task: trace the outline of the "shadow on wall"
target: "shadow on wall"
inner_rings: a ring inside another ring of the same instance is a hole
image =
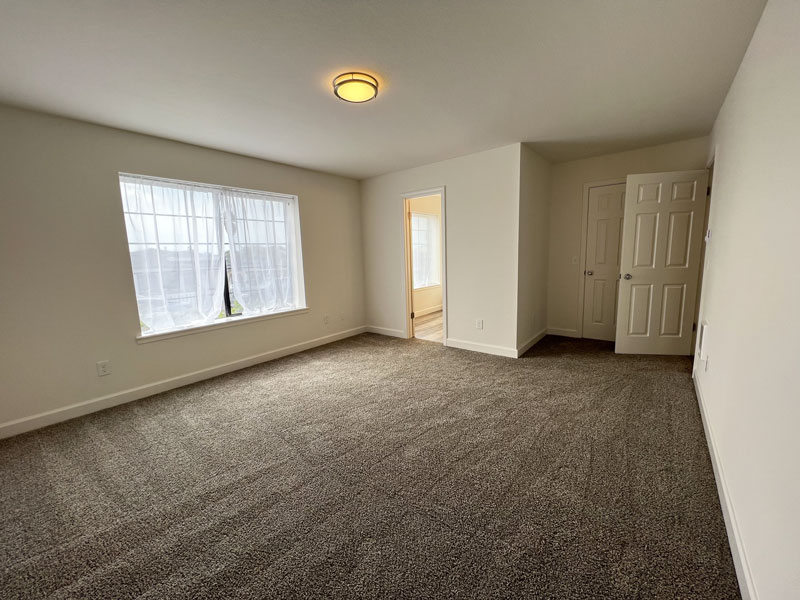
[[[526,145],[545,158],[555,163],[563,162],[640,149],[708,135],[707,131],[692,129],[677,132],[670,136],[629,137],[583,138],[568,140],[525,142]]]

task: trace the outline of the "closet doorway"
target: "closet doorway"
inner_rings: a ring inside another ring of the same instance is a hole
[[[446,276],[445,261],[444,188],[406,194],[403,199],[404,207],[405,273],[407,336],[443,344],[446,339]]]

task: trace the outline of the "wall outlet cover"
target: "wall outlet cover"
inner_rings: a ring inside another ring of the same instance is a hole
[[[112,373],[111,365],[109,360],[103,360],[96,363],[97,375],[101,377],[109,375]]]

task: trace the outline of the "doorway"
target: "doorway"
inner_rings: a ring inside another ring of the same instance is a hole
[[[406,313],[407,317],[407,336],[438,343],[445,344],[446,336],[446,291],[444,205],[444,192],[442,188],[405,195],[403,199],[404,215]]]
[[[579,321],[579,335],[586,338],[614,341],[616,353],[690,355],[694,346],[697,311],[698,288],[702,279],[703,226],[707,218],[707,170],[699,170],[628,175],[625,181],[603,181],[585,185],[581,260],[582,272],[580,295],[582,315]]]

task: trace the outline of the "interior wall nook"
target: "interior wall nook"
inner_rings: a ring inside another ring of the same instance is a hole
[[[672,143],[555,164],[552,168],[552,193],[549,211],[549,249],[547,279],[548,333],[581,338],[583,318],[584,243],[586,235],[584,194],[586,184],[625,181],[628,174],[705,169],[709,146],[709,137],[700,137]]]

